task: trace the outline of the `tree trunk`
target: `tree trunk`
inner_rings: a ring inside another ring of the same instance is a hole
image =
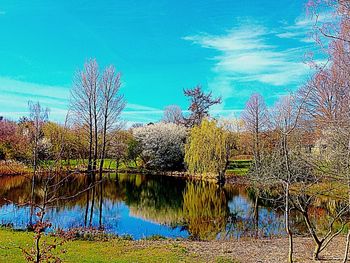
[[[40,263],[41,259],[40,248],[40,242],[41,234],[39,233],[36,239],[36,261],[34,262],[39,263]]]
[[[120,160],[116,159],[116,166],[115,171],[117,175],[119,168],[118,170],[119,166],[119,161]]]
[[[289,249],[288,258],[288,262],[291,263],[293,262],[293,235],[290,228],[289,219],[289,185],[287,182],[285,193],[285,224],[286,232],[289,238]]]
[[[316,244],[313,255],[313,259],[315,260],[319,260],[319,255],[321,248],[322,244],[323,243],[320,242],[316,243]]]
[[[346,263],[348,259],[349,246],[350,242],[350,230],[348,230],[346,241],[346,245],[343,261],[341,262]]]
[[[290,228],[289,216],[290,214],[289,202],[290,196],[289,198],[290,190],[290,183],[292,178],[291,177],[290,164],[288,147],[287,142],[287,133],[284,131],[282,144],[285,163],[287,175],[287,179],[285,183],[286,184],[285,189],[285,223],[286,233],[288,234],[289,240],[289,247],[288,262],[291,263],[293,262],[293,236],[292,232]],[[287,123],[285,123],[285,127],[287,127]]]
[[[349,211],[350,209],[350,138],[348,142],[347,157],[347,178],[348,196],[348,201]],[[348,230],[345,249],[344,255],[343,262],[344,263],[347,261],[348,257],[349,248],[350,244],[350,230]]]
[[[100,205],[99,209],[100,207],[99,216],[99,228],[102,229],[102,217],[103,201],[103,186],[101,182],[100,183],[100,202],[99,207]]]
[[[91,227],[92,226],[93,212],[94,208],[95,194],[95,186],[93,186],[92,193],[92,198],[90,212],[89,226]]]
[[[93,169],[95,172],[97,167],[98,149],[98,118],[97,107],[97,103],[96,92],[94,95],[93,105],[93,109],[94,127],[94,148],[93,165]]]
[[[258,238],[259,236],[259,207],[258,203],[259,199],[259,195],[257,194],[255,198],[254,211],[254,215],[255,231],[255,238]]]
[[[38,143],[37,142],[37,138],[35,134],[34,138],[35,142],[34,141],[33,158],[33,174],[31,186],[31,205],[30,214],[29,225],[31,229],[33,225],[33,224],[34,204],[33,206],[34,200],[35,183],[37,168],[37,148]]]
[[[104,162],[106,147],[106,136],[107,130],[108,112],[108,104],[107,102],[106,109],[104,115],[104,121],[102,135],[103,136],[102,141],[102,146],[101,157],[99,171],[100,176],[100,180],[102,180],[102,175]]]
[[[84,220],[84,225],[85,227],[87,226],[88,212],[89,208],[90,196],[89,198],[90,194],[90,189],[85,192],[87,192],[86,199],[86,206]]]
[[[303,210],[301,211],[306,225],[314,241],[315,245],[315,247],[313,255],[313,259],[315,260],[319,260],[319,254],[321,250],[323,244],[325,240],[323,239],[320,240],[317,236],[317,234],[314,229],[314,228],[311,223],[309,217],[308,212],[307,210]]]
[[[90,171],[91,172],[92,170],[92,160],[93,142],[93,131],[91,107],[91,105],[89,105],[89,111],[90,109],[89,118],[89,146],[88,163],[88,172],[91,177]]]

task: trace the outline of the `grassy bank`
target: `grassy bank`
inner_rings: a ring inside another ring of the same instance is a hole
[[[250,168],[252,162],[251,160],[247,160],[243,159],[245,160],[232,160],[230,161],[226,171],[226,175],[234,175],[239,176],[246,175],[248,172]]]
[[[165,240],[156,241],[152,240],[147,240],[135,241],[116,239],[108,239],[108,241],[85,241],[77,240],[66,243],[63,248],[68,252],[60,255],[63,262],[232,262],[236,263],[241,262],[286,262],[286,258],[288,249],[288,238],[262,239],[256,239],[248,238],[244,239],[225,241],[211,241]],[[33,241],[33,233],[21,232],[0,228],[0,262],[25,262],[20,248],[29,248]],[[295,252],[294,256],[295,262],[312,262],[313,243],[310,238],[299,237],[295,237],[294,243]],[[326,250],[321,253],[321,258],[322,262],[339,262],[342,257],[346,236],[340,236],[335,239]]]
[[[239,176],[246,175],[248,172],[251,164],[251,160],[231,160],[228,166],[226,173],[227,176]],[[4,162],[0,162],[0,175],[13,175],[25,173],[32,171],[31,169],[19,163],[15,162],[8,162],[2,161]],[[68,169],[79,169],[84,170],[87,166],[87,160],[72,160],[68,161],[62,161],[62,165]],[[121,163],[119,165],[118,170],[122,172],[128,172],[137,173],[143,171],[141,167],[137,167],[134,162],[127,163],[129,164]],[[107,171],[116,171],[116,162],[111,159],[106,159],[104,162],[104,169]],[[45,166],[50,166],[53,162],[47,161],[42,165],[43,169],[45,169]]]
[[[231,174],[242,175],[246,174],[248,171],[251,165],[252,160],[243,159],[241,160],[231,160],[227,168],[227,173]],[[86,167],[87,165],[87,160],[70,160],[69,162],[67,161],[62,161],[63,166],[70,167]],[[118,167],[119,170],[137,169],[141,169],[140,165],[136,166],[134,162],[132,161],[128,163],[122,162],[121,161]],[[111,159],[106,159],[105,158],[103,167],[107,170],[112,170],[112,171],[116,170],[116,161]],[[98,165],[99,167],[99,163],[98,161]]]
[[[111,238],[106,241],[87,241],[79,240],[69,241],[55,251],[64,262],[207,262],[206,257],[194,251],[190,252],[185,244],[179,241],[169,240],[156,241],[148,240],[134,241]],[[27,232],[16,231],[8,229],[0,228],[0,262],[25,262],[21,247],[30,250],[33,241],[33,233]],[[236,262],[230,259],[220,256],[215,256],[212,258],[214,262]],[[52,238],[45,237],[46,242],[52,242]],[[59,253],[62,249],[66,250],[66,253]]]

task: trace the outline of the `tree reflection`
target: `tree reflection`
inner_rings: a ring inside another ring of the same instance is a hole
[[[118,181],[118,192],[123,194],[125,203],[129,206],[132,215],[157,223],[173,226],[180,224],[183,218],[182,213],[182,192],[185,187],[186,181],[168,177],[153,177],[141,175],[127,175],[129,176],[120,175]]]
[[[183,194],[183,215],[192,239],[206,240],[215,239],[219,233],[225,231],[227,219],[228,219],[229,211],[227,200],[224,189],[215,184],[203,182],[197,183],[192,182],[187,184],[186,188]]]
[[[123,225],[128,224],[127,220],[141,219],[155,224],[168,226],[175,228],[179,227],[188,232],[191,238],[195,239],[208,240],[218,238],[235,238],[245,236],[265,237],[284,234],[283,225],[283,218],[279,208],[280,203],[275,197],[276,188],[269,191],[259,191],[259,199],[256,203],[257,190],[245,186],[229,185],[222,187],[212,183],[187,181],[178,178],[162,176],[152,176],[129,174],[112,174],[104,176],[102,181],[98,185],[92,178],[77,174],[64,180],[63,185],[57,191],[58,196],[73,196],[86,188],[90,189],[68,200],[58,200],[51,207],[51,217],[58,218],[57,223],[65,226],[71,221],[74,226],[115,227],[120,220],[126,220]],[[1,211],[8,211],[6,205],[9,200],[16,204],[22,204],[31,198],[31,177],[14,176],[16,177],[0,177],[0,222],[13,224],[22,227],[23,220],[29,221],[18,213],[2,215]],[[327,215],[336,209],[338,202],[332,199],[316,199],[309,211],[311,221],[322,233],[322,226],[326,224]],[[300,233],[308,232],[298,211],[292,211],[293,227]],[[40,203],[44,197],[41,186],[43,182],[41,177],[37,177],[34,195],[35,203]],[[122,216],[117,208],[122,202],[129,210]],[[17,210],[26,209],[23,207],[13,207]],[[68,212],[70,217],[64,215]]]

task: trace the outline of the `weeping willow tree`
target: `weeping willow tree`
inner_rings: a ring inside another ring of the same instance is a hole
[[[185,147],[185,162],[187,165],[188,171],[192,173],[209,174],[217,174],[220,181],[224,179],[225,172],[227,168],[231,149],[233,149],[234,141],[229,131],[228,131],[223,128],[218,126],[217,121],[213,120],[203,120],[201,124],[192,128],[190,134],[189,138]]]

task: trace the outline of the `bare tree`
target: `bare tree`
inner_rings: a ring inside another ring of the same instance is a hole
[[[277,107],[277,111],[275,117],[275,122],[276,128],[279,132],[281,141],[280,142],[280,148],[279,150],[282,157],[282,161],[281,166],[284,168],[281,173],[276,175],[278,176],[284,186],[285,197],[284,200],[285,227],[289,238],[289,247],[288,262],[293,262],[293,234],[290,225],[290,187],[293,182],[293,175],[291,170],[290,151],[288,140],[289,137],[295,128],[296,127],[300,112],[295,112],[296,108],[293,99],[290,97],[286,97]]]
[[[102,148],[101,152],[99,172],[100,172],[100,179],[102,178],[102,174],[105,156],[106,151],[107,139],[107,133],[111,128],[115,127],[119,118],[121,113],[125,106],[125,101],[122,95],[118,95],[121,83],[120,80],[120,73],[116,72],[114,67],[110,65],[104,72],[101,80],[99,84],[99,91],[101,94],[101,98],[102,126]]]
[[[254,159],[254,174],[257,178],[261,176],[261,151],[263,147],[261,140],[262,133],[267,131],[270,125],[269,114],[265,103],[263,97],[259,94],[253,94],[248,101],[244,110],[241,116],[244,123],[245,128],[251,138],[250,141]],[[259,191],[257,186],[257,190],[255,196],[255,204],[254,208],[255,214],[255,223],[256,233],[258,233],[258,217]]]
[[[261,140],[261,134],[269,128],[269,114],[265,103],[263,97],[259,94],[253,94],[248,101],[244,110],[242,114],[242,118],[245,124],[246,130],[251,134],[253,138],[252,142],[252,146],[254,158],[255,172],[259,173],[260,168],[261,154],[261,147],[262,149]]]
[[[37,219],[33,226],[34,234],[34,243],[33,248],[29,251],[22,249],[22,250],[27,261],[39,263],[39,262],[50,261],[61,262],[60,258],[56,255],[53,254],[53,250],[61,245],[68,240],[71,236],[69,232],[65,235],[61,235],[61,239],[55,239],[51,242],[41,242],[46,229],[52,227],[51,223],[47,220],[45,218],[47,211],[56,207],[58,202],[66,201],[74,198],[93,188],[98,182],[92,184],[70,196],[63,196],[60,191],[65,185],[68,179],[73,179],[75,173],[70,172],[62,174],[58,168],[61,166],[62,155],[65,147],[65,137],[62,132],[59,139],[60,143],[60,148],[53,157],[50,163],[46,168],[45,174],[43,174],[41,178],[41,183],[35,186],[39,191],[40,189],[41,196],[38,201],[31,200],[31,206],[35,208]],[[39,103],[35,108],[37,113],[41,112]],[[66,123],[64,128],[66,131]]]
[[[39,159],[39,155],[40,141],[42,137],[42,129],[44,124],[48,119],[48,112],[49,112],[48,108],[43,108],[38,101],[36,104],[30,101],[28,103],[29,110],[28,129],[28,133],[30,138],[32,154],[32,160],[33,172],[31,190],[31,205],[33,202],[36,176],[37,172]],[[30,220],[29,224],[32,225],[33,206],[31,206]]]
[[[116,172],[118,172],[118,169],[121,162],[122,161],[126,162],[127,158],[128,148],[128,140],[132,139],[132,135],[130,132],[121,130],[114,130],[111,135],[111,139],[109,143],[108,151],[108,155],[115,160],[116,164]]]
[[[179,125],[184,123],[184,119],[183,114],[181,108],[177,105],[168,105],[164,110],[162,121],[166,123],[174,123]]]
[[[190,100],[190,105],[188,109],[190,112],[190,116],[187,118],[183,118],[185,119],[185,123],[187,127],[192,127],[200,124],[204,118],[210,117],[209,116],[209,110],[211,106],[222,103],[221,102],[221,98],[213,98],[212,93],[212,92],[205,94],[202,90],[201,85],[200,87],[199,85],[192,89],[185,89],[184,92],[185,96],[189,98]]]
[[[306,150],[302,137],[304,135],[303,130],[303,116],[305,113],[305,105],[311,92],[306,92],[304,97],[300,100],[294,96],[286,97],[282,102],[277,105],[275,115],[275,128],[279,135],[280,141],[270,167],[271,171],[270,174],[281,182],[284,187],[285,224],[290,244],[288,260],[293,262],[293,234],[290,223],[290,210],[294,209],[300,212],[315,244],[315,248],[313,256],[315,260],[319,260],[319,253],[324,250],[335,237],[344,229],[345,223],[342,218],[348,206],[342,205],[336,208],[334,213],[329,213],[330,220],[328,226],[325,226],[327,232],[323,236],[316,231],[316,226],[310,221],[309,208],[313,206],[316,200],[322,193],[319,192],[315,193],[310,190],[324,180],[322,169],[323,164],[311,161],[314,155]],[[341,227],[337,228],[333,226],[337,222],[341,222]],[[332,192],[331,187],[327,187],[326,194]],[[291,186],[297,187],[292,191]]]
[[[32,163],[34,169],[34,173],[35,175],[37,169],[38,163],[39,144],[43,134],[42,133],[42,129],[44,124],[48,119],[48,115],[49,109],[47,108],[43,108],[38,101],[36,104],[30,101],[28,102],[29,112],[29,132],[30,140],[32,143],[32,150],[33,154]]]
[[[96,166],[98,141],[98,118],[99,114],[98,103],[98,81],[99,77],[98,66],[96,60],[90,60],[85,63],[83,71],[78,71],[74,79],[73,87],[71,93],[71,106],[72,112],[75,116],[76,121],[84,125],[88,128],[89,145],[88,160],[88,171],[96,170]]]
[[[349,102],[350,96],[350,80],[349,76],[350,64],[350,54],[349,50],[350,42],[350,5],[349,1],[335,0],[328,1],[322,0],[320,1],[309,1],[308,8],[315,21],[314,30],[314,35],[317,43],[329,57],[327,67],[320,67],[318,71],[301,91],[310,90],[310,95],[307,100],[305,109],[307,114],[307,121],[317,137],[319,151],[317,161],[312,161],[320,167],[327,165],[328,169],[325,175],[331,180],[347,186],[348,190],[348,198],[347,202],[350,210],[350,106]],[[333,20],[325,22],[321,18],[321,13],[325,10],[329,11],[333,16]],[[343,262],[347,261],[350,242],[350,231],[348,231]]]
[[[349,28],[350,20],[350,4],[348,0],[321,0],[317,1],[309,0],[306,6],[308,12],[314,20],[314,27],[313,25],[314,33],[314,37],[317,42],[321,47],[325,47],[324,39],[321,37],[332,40],[339,41],[350,44]],[[328,13],[333,15],[333,19],[327,21],[321,18],[324,14],[326,10]],[[338,19],[334,19],[335,18],[340,18]]]
[[[281,99],[274,108],[271,128],[277,135],[277,141],[273,151],[269,152],[264,161],[259,164],[258,177],[253,169],[253,179],[258,181],[265,186],[272,185],[272,187],[280,186],[283,190],[280,197],[284,210],[285,229],[289,239],[289,243],[288,262],[293,262],[293,254],[294,250],[293,241],[293,233],[291,227],[290,213],[292,208],[291,206],[291,186],[299,180],[299,176],[302,171],[299,165],[292,159],[298,154],[294,154],[294,146],[293,141],[300,141],[294,138],[298,133],[296,132],[299,122],[302,107],[295,98],[290,95]]]

